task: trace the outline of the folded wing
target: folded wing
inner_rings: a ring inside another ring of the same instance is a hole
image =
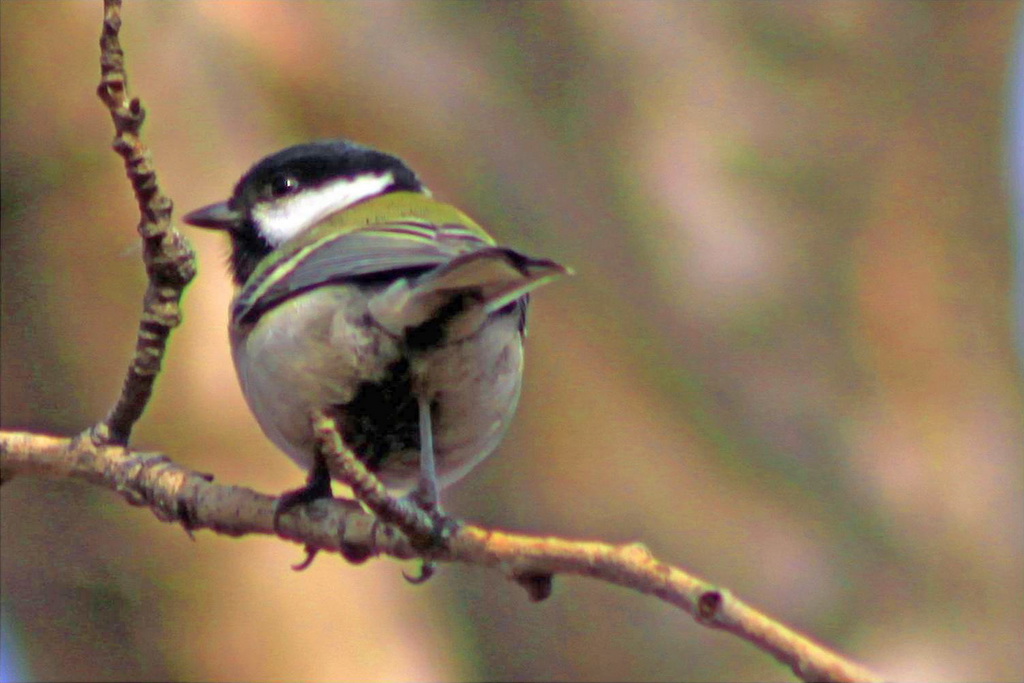
[[[394,280],[390,287],[370,301],[370,312],[382,326],[397,335],[407,329],[421,325],[457,299],[470,315],[463,315],[462,327],[470,331],[491,313],[518,299],[567,270],[553,261],[525,256],[511,249],[492,246],[472,232],[457,225],[435,226],[414,221],[381,225],[314,240],[297,248],[274,265],[253,277],[236,301],[233,316],[238,323],[252,323],[265,312],[303,291],[325,284],[364,281],[380,277]]]

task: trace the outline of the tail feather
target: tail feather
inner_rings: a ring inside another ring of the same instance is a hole
[[[442,266],[415,278],[402,278],[369,302],[370,312],[379,323],[395,335],[402,335],[405,330],[417,327],[429,321],[457,297],[463,297],[467,304],[460,316],[458,337],[470,333],[481,325],[488,315],[558,277],[572,273],[569,269],[551,260],[528,257],[508,248],[489,247],[458,256]]]

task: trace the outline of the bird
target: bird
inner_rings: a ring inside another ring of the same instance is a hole
[[[266,437],[308,473],[305,486],[285,492],[278,500],[274,522],[294,507],[331,495],[332,468],[319,454],[310,419],[318,411],[333,418],[343,444],[391,490],[404,494],[425,510],[441,512],[440,491],[459,480],[495,450],[512,419],[521,391],[530,292],[573,271],[553,260],[532,257],[498,244],[481,226],[456,207],[437,200],[412,169],[398,157],[344,138],[296,144],[259,160],[237,182],[229,199],[188,212],[182,220],[192,226],[222,231],[230,238],[229,271],[236,289],[229,310],[229,337],[234,366],[245,400]]]

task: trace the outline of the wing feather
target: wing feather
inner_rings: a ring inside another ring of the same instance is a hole
[[[460,255],[488,247],[487,243],[472,233],[457,226],[434,226],[412,222],[379,225],[337,235],[330,235],[302,246],[273,267],[265,270],[248,282],[236,302],[232,316],[237,323],[252,323],[268,310],[301,292],[326,283],[339,283],[380,275],[416,275],[445,264]]]

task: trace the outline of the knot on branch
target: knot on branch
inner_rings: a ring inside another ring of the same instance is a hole
[[[714,622],[718,616],[723,602],[723,596],[721,592],[717,590],[709,590],[700,595],[697,602],[697,615],[698,620],[709,623]]]
[[[150,506],[162,521],[177,520],[177,503],[169,501],[151,493],[159,489],[155,486],[155,479],[160,476],[159,469],[174,465],[165,455],[157,453],[135,453],[124,469],[116,485],[116,491],[124,497],[132,506]]]
[[[165,215],[156,216],[157,222],[139,226],[144,239],[144,258],[148,277],[156,286],[155,299],[161,303],[176,303],[180,300],[183,288],[195,277],[197,270],[194,252],[185,238],[175,230],[169,230],[170,204]],[[159,194],[154,200],[163,197]]]
[[[119,33],[122,22],[120,15],[120,3],[109,3],[105,8],[105,12],[102,31],[101,46],[104,40],[111,38],[116,39]]]
[[[553,574],[549,573],[529,572],[524,572],[513,576],[514,580],[525,589],[529,598],[533,602],[540,602],[550,597],[553,591]]]
[[[126,89],[126,84],[122,73],[123,65],[123,55],[119,51],[115,54],[105,53],[101,61],[103,70],[103,74],[96,93],[109,109],[115,109],[123,106]]]

